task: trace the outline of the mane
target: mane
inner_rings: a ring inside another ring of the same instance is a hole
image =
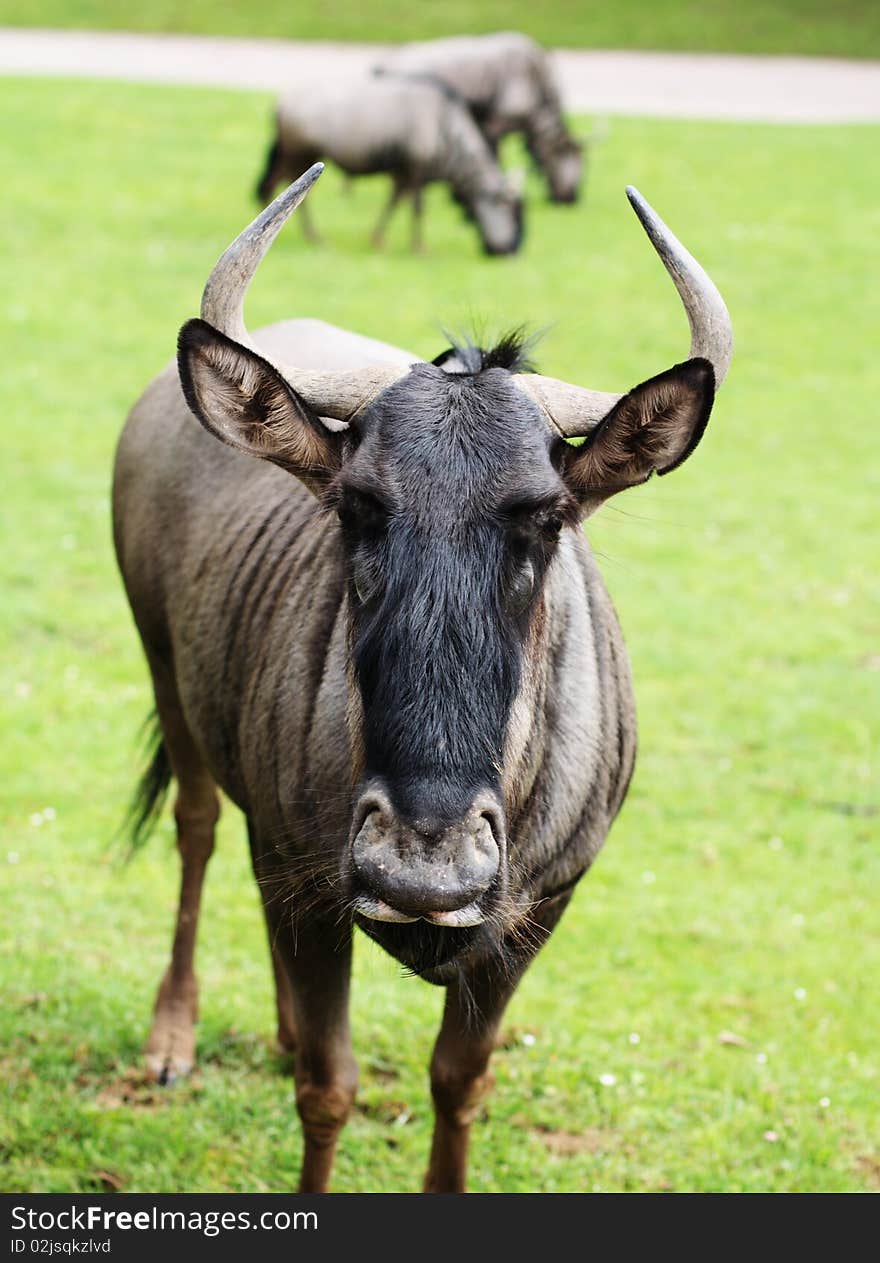
[[[535,372],[536,366],[531,355],[542,334],[527,331],[522,325],[508,331],[486,350],[470,337],[459,339],[444,331],[450,342],[450,346],[433,359],[432,363],[449,371],[470,374],[477,374],[490,368],[499,367],[514,373]]]

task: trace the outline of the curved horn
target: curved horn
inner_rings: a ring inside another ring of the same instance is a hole
[[[687,313],[691,332],[690,358],[701,357],[711,361],[715,372],[716,390],[721,386],[730,365],[733,349],[732,325],[725,303],[711,279],[633,186],[626,189],[628,199],[677,289]],[[583,435],[596,425],[622,396],[572,386],[566,383],[537,375],[517,375],[516,383],[540,405],[564,436]]]
[[[677,289],[687,313],[691,332],[690,358],[703,357],[713,364],[717,391],[727,374],[733,353],[733,336],[731,320],[723,299],[709,276],[633,186],[626,189],[628,199]]]
[[[272,362],[298,395],[319,415],[347,422],[379,393],[401,377],[406,370],[384,364],[347,371],[315,371],[293,368],[273,361],[256,344],[248,332],[244,319],[244,300],[259,265],[282,228],[322,174],[325,165],[319,162],[311,167],[272,202],[229,246],[212,269],[203,292],[201,307],[202,319],[230,338]]]
[[[283,226],[304,199],[324,170],[323,163],[316,163],[283,192],[229,245],[213,268],[204,288],[201,305],[201,318],[231,339],[261,354],[247,331],[244,319],[244,299],[259,265]]]

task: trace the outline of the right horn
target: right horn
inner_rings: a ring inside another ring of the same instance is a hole
[[[635,188],[630,185],[626,190],[628,199],[677,289],[687,314],[691,333],[690,358],[706,358],[713,366],[717,391],[725,378],[732,358],[733,339],[731,320],[725,303],[712,280]],[[585,435],[601,421],[621,395],[580,388],[555,379],[529,374],[517,375],[517,385],[528,394],[542,407],[558,430],[566,437]]]

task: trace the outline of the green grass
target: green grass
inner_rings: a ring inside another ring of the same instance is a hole
[[[265,0],[258,6],[238,0],[190,0],[183,6],[175,0],[145,0],[135,7],[117,0],[0,0],[0,24],[68,28],[140,30],[293,38],[392,42],[498,30],[519,29],[552,46],[814,54],[860,57],[880,57],[880,11],[872,0],[766,0],[623,0],[615,4],[585,3],[581,0],[557,0],[537,7],[525,0],[447,0],[441,5],[413,6],[409,0],[374,0],[367,5],[345,0],[293,4],[288,0]]]
[[[253,290],[250,322],[309,313],[433,355],[443,344],[437,328],[482,315],[495,329],[524,320],[548,328],[542,370],[593,386],[626,387],[682,357],[687,333],[672,290],[622,196],[634,180],[716,276],[735,317],[738,355],[701,449],[682,471],[622,497],[590,529],[631,647],[640,707],[641,757],[631,794],[607,848],[513,1002],[486,1119],[475,1131],[472,1184],[477,1189],[839,1190],[876,1187],[877,1013],[877,716],[880,711],[876,511],[879,491],[877,130],[629,121],[617,123],[592,164],[588,200],[576,208],[550,208],[531,186],[526,249],[516,260],[487,260],[439,188],[428,198],[428,258],[410,257],[402,220],[384,256],[364,247],[385,188],[361,181],[347,198],[331,171],[312,196],[328,245],[307,249],[294,223],[277,243]],[[240,818],[228,808],[209,877],[201,939],[201,1069],[193,1082],[165,1092],[144,1086],[136,1068],[170,938],[177,874],[170,821],[128,867],[109,846],[139,768],[134,735],[150,704],[145,670],[111,555],[108,492],[113,446],[129,404],[172,353],[178,324],[194,313],[210,264],[254,211],[249,197],[268,132],[269,98],[181,89],[7,81],[0,85],[0,121],[9,151],[1,213],[8,260],[2,300],[5,427],[0,647],[2,872],[0,1059],[8,1096],[0,1121],[4,1187],[19,1190],[96,1190],[110,1177],[130,1191],[290,1189],[301,1149],[291,1082],[272,1046],[273,1012],[266,944]],[[431,1130],[425,1070],[443,996],[358,939],[353,1024],[364,1086],[340,1150],[337,1189],[415,1189]]]

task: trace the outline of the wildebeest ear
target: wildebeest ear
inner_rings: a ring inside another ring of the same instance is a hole
[[[329,431],[294,392],[278,370],[255,352],[235,342],[202,320],[192,319],[181,328],[178,340],[178,367],[183,391],[189,408],[208,431],[227,444],[249,454],[270,461],[296,475],[318,495],[342,461],[342,433]]]
[[[696,447],[706,427],[714,399],[715,378],[712,366],[706,359],[694,358],[676,366],[637,386],[620,399],[580,446],[571,446],[565,456],[564,477],[571,490],[585,506],[596,505],[616,492],[646,481],[653,473],[666,474],[683,462]]]

